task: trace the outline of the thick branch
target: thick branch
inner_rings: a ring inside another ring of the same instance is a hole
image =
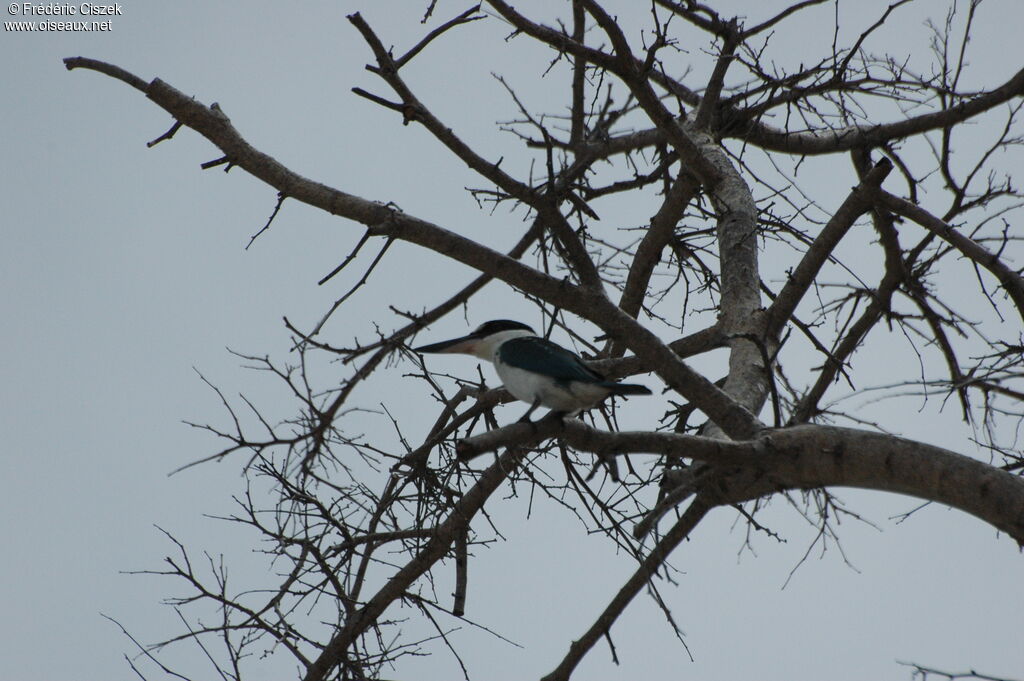
[[[758,253],[758,211],[749,186],[719,144],[710,141],[702,146],[702,155],[718,170],[720,179],[711,194],[717,217],[717,233],[720,267],[720,302],[717,326],[730,343],[729,368],[723,390],[754,414],[759,412],[767,395],[769,367],[764,355],[774,355],[776,338],[764,330],[765,316],[758,313],[761,307]],[[751,339],[759,339],[767,346],[760,347]]]
[[[1009,535],[1024,546],[1024,479],[984,463],[946,449],[885,434],[846,428],[806,425],[766,431],[760,437],[740,442],[675,433],[642,431],[614,433],[596,430],[575,419],[563,424],[547,423],[525,442],[533,442],[556,435],[574,449],[600,454],[653,453],[672,459],[683,459],[748,468],[754,475],[754,483],[728,485],[721,502],[734,503],[789,489],[810,489],[841,486],[900,493],[952,506],[975,516]],[[500,447],[523,441],[530,424],[516,424],[462,441],[465,448]]]
[[[767,484],[807,489],[835,486],[853,487],[905,494],[954,507],[981,519],[1024,545],[1024,479],[982,462],[942,448],[889,435],[844,428],[805,425],[770,432],[762,440],[768,452],[766,458]],[[750,497],[750,492],[737,488],[738,501]]]
[[[72,70],[76,68],[84,68],[102,73],[114,78],[120,80],[145,93],[147,89],[148,85],[145,81],[118,66],[90,58],[80,57],[70,57],[63,60],[67,70]]]

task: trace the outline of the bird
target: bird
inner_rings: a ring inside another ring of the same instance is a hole
[[[609,380],[586,364],[579,356],[551,341],[538,336],[530,326],[516,321],[500,319],[485,322],[469,335],[413,348],[417,353],[459,353],[472,355],[492,362],[505,387],[516,399],[530,404],[530,409],[518,420],[525,423],[536,408],[543,405],[562,418],[592,408],[611,395],[647,395],[652,393],[645,385],[624,383]]]

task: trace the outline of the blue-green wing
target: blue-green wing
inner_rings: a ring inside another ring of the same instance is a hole
[[[526,370],[550,376],[560,381],[604,382],[604,377],[584,364],[577,355],[550,341],[536,337],[510,339],[500,346],[498,354],[501,361],[506,364]]]

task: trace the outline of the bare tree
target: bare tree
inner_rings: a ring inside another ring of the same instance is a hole
[[[653,593],[671,553],[710,512],[737,513],[752,531],[772,533],[756,519],[766,500],[781,495],[798,505],[824,536],[832,536],[838,506],[828,489],[840,486],[886,491],[958,508],[1024,544],[1024,459],[1015,449],[1023,411],[1024,279],[1011,262],[1022,253],[1014,228],[1022,198],[1002,163],[1021,141],[1024,68],[999,85],[969,83],[964,73],[977,2],[951,9],[933,25],[932,64],[918,73],[903,54],[869,52],[874,32],[897,18],[905,0],[864,21],[846,44],[835,25],[832,49],[792,71],[773,60],[773,31],[831,3],[803,0],[773,15],[731,19],[696,1],[657,0],[645,10],[642,30],[630,29],[596,0],[573,0],[547,9],[561,18],[540,21],[499,0],[489,0],[427,31],[420,43],[392,50],[359,13],[347,17],[368,47],[379,89],[352,91],[394,113],[394,123],[419,125],[480,176],[483,186],[470,190],[485,209],[504,204],[528,214],[520,240],[504,254],[449,227],[305,178],[254,147],[216,104],[208,106],[159,79],[145,81],[117,66],[76,56],[65,66],[98,71],[133,86],[174,118],[173,128],[150,144],[166,141],[185,126],[208,138],[222,154],[203,167],[240,168],[279,192],[267,229],[284,201],[301,201],[363,227],[363,238],[336,270],[363,262],[360,288],[397,239],[474,268],[480,275],[431,309],[404,316],[404,325],[348,347],[336,347],[320,331],[353,291],[349,291],[310,329],[287,323],[295,342],[293,358],[244,357],[279,380],[297,403],[292,416],[272,416],[222,397],[233,427],[207,427],[227,444],[199,462],[236,458],[250,483],[235,520],[258,530],[279,577],[259,592],[234,592],[217,561],[196,561],[180,542],[163,572],[185,581],[190,593],[176,602],[187,625],[179,640],[224,643],[210,658],[225,678],[243,679],[252,655],[269,649],[293,657],[304,680],[378,678],[399,658],[445,646],[458,658],[458,639],[448,635],[454,618],[466,618],[469,557],[496,537],[485,516],[506,482],[550,495],[621,548],[636,569],[585,631],[566,633],[567,652],[544,679],[566,679],[642,590]],[[650,398],[644,430],[620,431],[615,404],[583,418],[499,425],[493,409],[512,398],[502,389],[434,375],[408,347],[414,334],[467,303],[495,279],[534,301],[552,329],[573,337],[597,370],[613,379],[646,373],[665,399]],[[475,150],[433,112],[404,67],[456,32],[476,30],[478,20],[505,23],[510,38],[494,50],[549,50],[552,70],[568,74],[564,100],[534,112],[509,88],[515,119],[501,126],[537,163],[519,173]],[[921,360],[872,394],[877,400],[907,394],[947,399],[979,443],[978,452],[959,452],[896,436],[900,423],[866,423],[842,396],[853,383],[855,357],[884,351],[895,335],[903,337]],[[428,436],[411,443],[397,421],[402,450],[361,437],[359,387],[397,364],[414,370],[440,403]],[[834,206],[803,191],[795,172],[812,155],[852,165],[859,182]],[[603,208],[639,192],[657,202],[639,229],[621,230],[598,219]],[[436,630],[431,638],[409,638],[394,610],[403,604]],[[707,375],[687,363],[718,349],[729,353],[725,375]],[[994,131],[986,148],[960,144],[961,126],[979,120]],[[350,373],[339,386],[319,366],[322,357],[339,358]],[[565,470],[563,482],[533,472],[551,455]],[[581,319],[601,330],[596,343],[574,332]],[[868,261],[850,261],[852,239],[867,243]],[[245,426],[241,406],[257,415],[257,429]]]

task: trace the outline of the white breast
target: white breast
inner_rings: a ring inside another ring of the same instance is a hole
[[[570,381],[566,384],[558,383],[537,374],[503,364],[495,357],[494,362],[495,368],[505,387],[515,398],[530,404],[539,401],[542,406],[561,412],[573,412],[592,407],[609,395],[610,391],[606,388],[592,384],[575,381]]]

